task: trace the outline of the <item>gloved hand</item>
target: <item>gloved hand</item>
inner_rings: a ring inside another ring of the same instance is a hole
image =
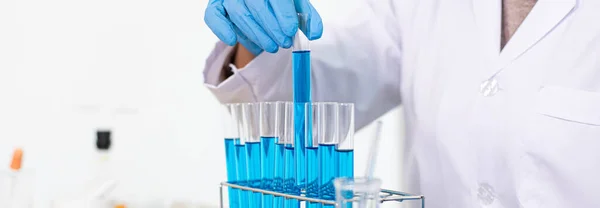
[[[293,37],[297,31],[299,25],[297,13],[302,13],[306,23],[301,29],[307,36],[309,40],[314,40],[321,37],[323,30],[322,20],[317,12],[308,0],[209,0],[209,4],[206,10],[204,20],[209,27],[218,38],[225,43],[232,46],[238,42],[245,46],[249,51],[257,55],[263,51],[273,53],[277,52],[279,47],[286,48],[291,47]]]

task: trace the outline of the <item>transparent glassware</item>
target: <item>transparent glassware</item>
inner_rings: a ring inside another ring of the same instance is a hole
[[[34,185],[35,179],[33,171],[24,169],[18,171],[8,170],[0,170],[0,207],[5,208],[32,208],[34,200]]]
[[[235,152],[235,143],[239,143],[240,136],[240,132],[238,126],[238,122],[241,116],[240,113],[242,113],[238,109],[240,104],[226,104],[225,107],[226,108],[222,118],[224,122],[224,136],[223,134],[225,149],[225,157],[226,165],[227,181],[230,182],[235,183],[240,180],[237,175],[237,164]],[[229,207],[237,208],[241,207],[239,203],[239,191],[232,188],[228,188]]]
[[[316,123],[313,127],[315,129],[316,135],[314,135],[318,141],[319,178],[319,198],[327,200],[334,200],[335,196],[333,181],[339,174],[339,169],[338,160],[339,156],[335,148],[339,140],[338,135],[338,129],[339,123],[338,118],[339,108],[339,104],[334,102],[324,102],[322,103],[316,103],[314,108],[316,108],[316,113],[315,117]],[[323,205],[323,207],[334,207],[330,205]]]
[[[305,114],[304,135],[306,135],[305,140],[306,171],[306,176],[307,182],[305,188],[305,192],[307,197],[314,198],[319,198],[319,177],[320,171],[318,154],[319,146],[318,140],[319,136],[319,132],[317,130],[318,120],[318,110],[319,108],[317,103],[304,103]],[[320,208],[321,204],[313,202],[307,202],[306,205],[307,208]]]
[[[261,187],[265,190],[275,190],[275,186],[274,182],[276,173],[281,179],[283,175],[283,167],[282,163],[283,155],[277,153],[283,153],[284,146],[279,141],[282,134],[281,131],[284,113],[284,102],[261,102],[259,105],[260,134],[261,180]],[[271,195],[265,194],[262,197],[262,208],[270,208],[274,207],[274,202],[275,198]],[[278,198],[278,202],[283,202],[281,198]]]
[[[355,178],[339,178],[334,181],[334,185],[336,190],[336,208],[380,208],[381,200],[379,195],[381,190],[381,180],[377,179]]]
[[[282,139],[280,138],[284,144],[284,173],[283,192],[287,194],[300,195],[301,191],[296,182],[297,173],[295,139],[296,134],[295,129],[295,109],[296,105],[292,102],[285,102],[284,107],[284,111],[283,134]],[[284,204],[286,208],[300,208],[300,202],[295,199],[285,199]]]
[[[354,108],[354,103],[340,103],[338,109],[339,109],[338,114],[338,142],[336,146],[336,152],[338,156],[338,177],[354,178],[354,135],[355,131]]]
[[[240,140],[243,140],[246,151],[246,164],[247,186],[254,188],[261,188],[261,162],[260,147],[261,149],[260,140],[260,103],[244,103],[242,107],[243,133]],[[248,201],[251,208],[258,208],[262,206],[262,193],[250,192]],[[240,203],[244,203],[243,199]],[[238,167],[239,170],[242,167]]]

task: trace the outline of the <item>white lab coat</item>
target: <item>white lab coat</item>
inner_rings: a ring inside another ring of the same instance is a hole
[[[392,108],[402,104],[406,118],[407,140],[404,148],[408,191],[426,195],[428,207],[544,207],[600,207],[600,0],[540,0],[504,49],[500,51],[501,11],[501,0],[376,0],[359,10],[342,25],[325,24],[324,38],[312,43],[313,101],[340,101],[356,103],[357,127],[363,126]],[[218,78],[223,61],[231,49],[218,43],[216,48],[208,59],[205,72],[205,82],[221,102],[291,100],[291,59],[289,49],[274,54],[263,53],[226,81],[219,83]]]

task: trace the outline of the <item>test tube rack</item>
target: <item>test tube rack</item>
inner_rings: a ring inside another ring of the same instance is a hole
[[[275,196],[283,197],[286,199],[296,199],[300,201],[319,203],[323,205],[332,205],[337,206],[336,201],[326,200],[308,197],[305,196],[305,194],[298,195],[294,195],[288,194],[267,190],[257,188],[253,188],[230,183],[226,182],[220,182],[220,207],[224,208],[224,200],[223,191],[224,187],[228,187],[239,190],[243,190]],[[381,189],[380,196],[379,194],[381,203],[388,202],[400,202],[418,200],[421,204],[421,208],[425,208],[425,197],[422,195],[416,195],[403,192],[384,189]],[[359,200],[359,196],[355,196],[352,200],[347,200],[344,202],[351,202]]]

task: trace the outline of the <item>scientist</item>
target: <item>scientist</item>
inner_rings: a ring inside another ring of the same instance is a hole
[[[295,9],[309,16],[305,33],[311,39],[321,39],[312,43],[313,101],[339,101],[356,103],[357,128],[360,128],[396,106],[402,105],[406,122],[406,143],[403,149],[407,191],[424,194],[427,198],[427,207],[524,207],[528,208],[571,207],[589,208],[600,207],[600,1],[596,0],[418,0],[365,0],[339,24],[328,24],[324,33],[320,16],[307,0],[296,0],[295,7],[290,0],[211,0],[204,16],[206,23],[221,40],[208,59],[205,71],[205,83],[222,103],[285,100],[291,99],[291,55],[288,49],[298,26]]]

